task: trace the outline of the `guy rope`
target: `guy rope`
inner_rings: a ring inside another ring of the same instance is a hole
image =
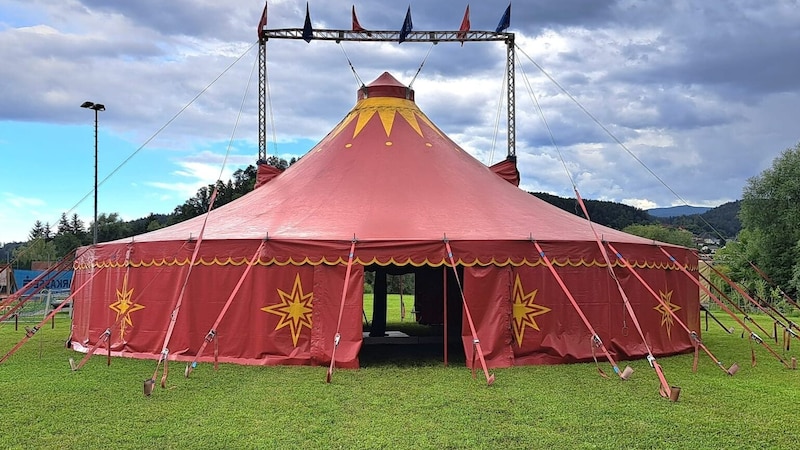
[[[357,240],[355,235],[352,240],[348,256],[348,260],[340,304],[336,330],[334,338],[330,364],[326,376],[326,383],[330,383],[335,366],[335,354],[341,338],[340,330],[349,283],[354,256],[355,247]]]
[[[197,362],[202,355],[205,349],[210,342],[214,341],[214,370],[218,369],[218,342],[217,329],[245,280],[249,274],[253,266],[257,263],[260,254],[267,240],[266,237],[260,244],[248,262],[243,273],[234,288],[205,338],[202,344],[191,363],[187,364],[184,374],[188,378],[192,371],[197,366]]]
[[[467,319],[473,343],[472,356],[472,370],[473,378],[475,378],[475,357],[478,357],[486,379],[487,385],[491,386],[495,380],[494,374],[490,374],[487,366],[474,323],[465,298],[460,279],[458,275],[457,266],[454,259],[452,250],[448,239],[444,236],[444,241],[449,261],[454,273],[457,285],[458,285],[461,297],[465,315]]]
[[[681,264],[668,252],[661,246],[657,247],[669,260],[673,264],[702,290],[745,330],[749,333],[750,339],[761,345],[787,368],[790,368],[790,365],[758,335],[755,333],[737,316],[722,302],[704,285],[688,272],[688,270]],[[751,364],[755,366],[755,353],[751,346]]]
[[[689,329],[686,325],[663,300],[635,270],[632,266],[612,244],[608,243],[607,244],[616,257],[645,288],[670,316],[690,335],[695,347],[695,356],[693,364],[693,371],[697,371],[698,353],[698,349],[702,349],[716,364],[722,370],[731,376],[739,369],[726,369],[722,363],[712,354],[702,342],[697,333]],[[734,363],[731,367],[737,366]]]
[[[582,310],[562,279],[558,274],[553,265],[537,241],[531,238],[531,242],[533,243],[541,258],[557,282],[584,324],[592,335],[590,344],[593,358],[600,375],[606,378],[608,377],[600,367],[595,353],[596,349],[600,349],[605,355],[611,365],[613,370],[620,378],[625,379],[630,375],[630,372],[625,374],[621,373],[617,364],[614,360]]]

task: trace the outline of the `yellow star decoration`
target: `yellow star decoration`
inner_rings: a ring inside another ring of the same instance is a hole
[[[312,312],[313,292],[304,295],[299,273],[297,273],[291,293],[287,293],[279,289],[277,291],[281,299],[281,303],[261,308],[262,311],[273,314],[278,315],[280,319],[275,329],[278,330],[286,326],[290,327],[294,346],[296,347],[302,328],[305,327],[311,329],[312,325]]]
[[[534,317],[550,312],[550,308],[533,303],[538,290],[534,290],[526,294],[523,289],[519,276],[517,274],[514,286],[512,307],[513,315],[513,329],[518,345],[521,347],[526,325],[538,331],[539,327]]]
[[[662,315],[661,322],[661,326],[665,327],[667,332],[668,338],[671,338],[671,328],[673,324],[673,318],[669,311],[675,312],[681,309],[681,307],[675,304],[671,303],[671,298],[673,291],[666,292],[658,291],[663,302],[663,306],[661,303],[653,308]]]
[[[117,301],[109,305],[109,308],[116,312],[116,320],[119,320],[121,315],[123,318],[120,322],[120,338],[124,340],[124,335],[127,327],[134,327],[130,315],[131,313],[145,308],[145,306],[133,303],[131,301],[134,290],[133,288],[129,289],[127,288],[128,280],[128,276],[126,272],[123,281],[123,285],[121,290],[117,289],[116,294]]]

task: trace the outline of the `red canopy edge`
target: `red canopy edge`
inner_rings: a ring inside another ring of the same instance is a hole
[[[190,264],[190,249],[183,246],[177,250],[181,255],[171,253],[168,243],[133,243],[135,249],[128,261],[121,257],[121,253],[115,249],[119,244],[105,245],[73,263],[76,270],[87,270],[93,268],[146,267],[185,266]],[[506,242],[452,242],[456,264],[461,266],[534,267],[544,264],[538,254],[530,251],[532,244],[526,241]],[[284,266],[323,265],[334,266],[347,263],[346,253],[349,243],[339,242],[290,243],[283,241],[269,241],[255,263],[262,266]],[[354,259],[355,263],[361,265],[431,267],[449,266],[442,242],[426,242],[404,243],[401,255],[384,249],[391,243],[367,242],[357,244],[358,253]],[[239,266],[249,264],[254,245],[258,245],[258,241],[240,241],[234,242],[205,242],[196,264],[204,266]],[[548,255],[553,254],[551,261],[556,267],[608,267],[595,247],[586,242],[584,248],[572,246],[564,253],[564,243],[541,243],[548,248]],[[660,253],[641,254],[643,249],[657,250],[652,246],[628,246],[637,250],[628,261],[633,267],[643,269],[677,270],[676,264],[658,257]],[[683,264],[688,270],[697,271],[697,266],[692,264]],[[619,262],[612,262],[612,267],[623,267]],[[305,253],[310,256],[297,256]]]

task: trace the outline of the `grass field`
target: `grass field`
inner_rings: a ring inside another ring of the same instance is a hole
[[[198,366],[189,379],[183,377],[184,364],[172,363],[167,390],[157,387],[150,398],[142,394],[143,381],[152,374],[156,362],[118,358],[108,367],[104,356],[95,356],[80,372],[70,372],[67,358],[81,356],[63,347],[68,330],[68,318],[58,317],[55,330],[48,325],[0,367],[0,448],[320,448],[331,449],[554,448],[689,448],[693,449],[796,448],[800,442],[800,371],[787,370],[763,349],[757,347],[758,365],[751,367],[749,341],[723,332],[713,321],[704,336],[705,344],[727,365],[735,361],[743,367],[733,378],[726,375],[701,353],[698,373],[691,373],[692,354],[659,359],[671,384],[683,388],[678,403],[659,398],[657,378],[645,360],[628,362],[636,371],[629,381],[600,378],[593,364],[523,367],[495,370],[497,381],[489,388],[481,377],[474,381],[462,363],[443,368],[435,348],[423,360],[402,358],[409,349],[372,350],[363,369],[336,371],[331,384],[325,384],[325,367],[252,367],[221,365],[217,372],[208,364]],[[4,354],[24,335],[11,324],[0,325],[0,353]],[[394,317],[390,297],[389,321],[399,322],[399,307]],[[796,339],[788,356],[796,355],[800,342]]]

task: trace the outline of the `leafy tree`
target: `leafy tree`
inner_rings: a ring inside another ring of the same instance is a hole
[[[652,225],[632,225],[625,227],[622,231],[642,237],[662,242],[689,247],[694,247],[693,238],[692,233],[685,230],[672,228],[657,224]]]
[[[148,223],[148,225],[146,229],[147,232],[153,231],[164,227],[164,225],[160,223],[160,222],[156,220],[153,220]]]
[[[131,236],[131,228],[129,224],[121,220],[118,213],[100,213],[97,220],[98,232],[98,242],[106,242]]]
[[[70,233],[65,233],[63,234],[58,234],[54,237],[52,242],[56,253],[56,258],[60,259],[68,253],[84,244],[81,240],[81,238],[74,234]]]
[[[16,267],[24,269],[30,269],[32,261],[55,261],[59,259],[54,243],[41,237],[29,241],[21,246],[17,247],[13,252],[13,257]]]
[[[744,189],[740,215],[743,227],[751,233],[753,243],[758,244],[758,250],[751,253],[755,258],[750,260],[762,269],[774,282],[783,287],[792,296],[800,287],[800,224],[800,158],[800,143],[794,147],[784,150],[781,155],[774,160],[771,167],[765,170],[759,175],[749,179]]]

